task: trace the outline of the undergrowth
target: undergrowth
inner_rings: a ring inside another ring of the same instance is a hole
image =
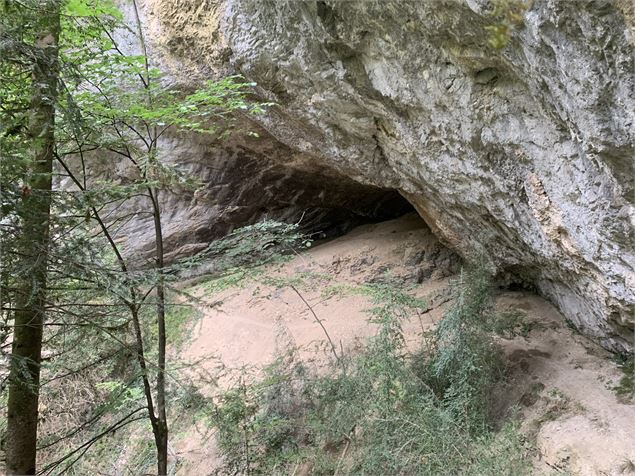
[[[265,370],[263,378],[253,383],[242,381],[222,396],[213,416],[224,461],[220,474],[396,474],[473,475],[528,474],[527,446],[514,423],[508,423],[499,431],[493,431],[489,416],[489,397],[494,385],[503,376],[503,361],[492,335],[502,327],[491,308],[489,277],[482,271],[475,269],[462,273],[454,291],[454,302],[435,330],[427,335],[421,349],[413,353],[407,348],[401,324],[426,303],[387,284],[364,286],[355,290],[371,297],[374,305],[369,311],[373,321],[379,324],[379,330],[356,355],[340,355],[327,372],[318,372],[293,351],[281,356]]]
[[[205,295],[213,295],[230,288],[239,288],[241,287],[252,278],[258,276],[263,272],[262,268],[256,267],[252,268],[232,268],[228,270],[221,276],[215,276],[205,280],[194,287],[198,290],[203,291]]]
[[[47,356],[42,365],[42,382],[38,448],[39,465],[46,474],[145,474],[157,463],[147,417],[145,398],[139,377],[141,373],[136,357],[136,347],[126,307],[111,297],[119,294],[119,290],[107,293],[114,284],[106,280],[101,288],[79,295],[77,315],[82,317],[82,326],[69,325],[59,332],[55,326],[44,336],[49,348],[65,349],[59,355]],[[312,243],[299,230],[299,224],[285,224],[269,220],[236,230],[224,238],[214,241],[206,250],[195,257],[178,261],[163,270],[168,289],[165,318],[166,336],[169,348],[166,376],[169,427],[172,439],[197,418],[208,418],[210,402],[200,394],[191,381],[193,364],[179,360],[179,351],[190,338],[202,313],[195,305],[198,299],[180,285],[184,279],[198,279],[204,295],[215,294],[228,288],[241,286],[263,274],[265,265],[280,263]],[[140,287],[148,290],[146,302],[139,309],[145,357],[151,379],[155,378],[158,340],[154,295],[150,291],[156,282],[156,277],[144,274],[134,275]],[[6,436],[6,418],[0,422],[0,451]],[[172,458],[169,473],[174,474],[179,458]],[[0,408],[6,408],[6,392],[0,395]],[[85,314],[86,304],[97,311],[89,316]]]
[[[176,280],[206,275],[211,277],[213,282],[216,278],[220,278],[219,285],[226,279],[230,281],[229,287],[234,279],[239,281],[248,277],[256,270],[261,270],[263,265],[288,260],[300,250],[310,247],[313,241],[301,232],[299,223],[288,224],[271,220],[265,220],[255,224],[239,228],[225,236],[214,241],[206,249],[194,256],[181,261],[170,270],[172,275]]]
[[[623,374],[618,384],[612,388],[616,393],[619,399],[626,402],[635,402],[635,357],[623,355],[616,358],[618,366],[622,371]]]
[[[278,277],[265,275],[266,268],[273,264],[281,264],[287,261],[300,250],[310,247],[312,243],[311,239],[300,232],[299,223],[290,224],[269,220],[237,229],[228,235],[213,242],[206,250],[180,263],[173,274],[177,279],[190,278],[195,282],[190,287],[207,295],[214,295],[231,288],[239,288],[254,280],[275,286],[290,285],[289,278]],[[300,286],[305,280],[316,278],[310,273],[302,273],[294,279]]]

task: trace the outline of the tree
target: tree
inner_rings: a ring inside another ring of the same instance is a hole
[[[58,318],[49,324],[64,327],[86,325],[101,329],[114,339],[113,326],[120,330],[130,322],[134,339],[133,353],[138,365],[147,414],[154,434],[159,474],[167,474],[166,336],[165,327],[166,297],[165,267],[159,194],[165,187],[190,187],[195,183],[180,171],[163,163],[160,152],[160,138],[170,130],[186,130],[223,136],[231,128],[233,112],[255,113],[263,111],[263,104],[247,102],[250,85],[235,77],[209,83],[190,94],[163,88],[159,71],[151,67],[137,13],[136,32],[143,55],[124,54],[115,40],[117,28],[127,28],[117,10],[108,2],[68,0],[45,3],[56,7],[57,20],[54,38],[56,60],[44,81],[32,81],[41,89],[33,90],[31,108],[46,107],[49,123],[39,122],[45,142],[28,137],[22,142],[25,148],[47,151],[46,159],[36,175],[40,182],[32,181],[22,192],[21,202],[41,205],[34,214],[22,207],[14,207],[13,214],[21,219],[16,229],[28,253],[16,250],[16,263],[28,272],[20,274],[38,278],[37,287],[25,280],[16,285],[16,304],[3,305],[3,314],[12,313],[15,320],[14,344],[22,339],[19,322],[30,322],[28,329],[40,330],[33,338],[39,343],[27,358],[33,369],[28,379],[20,379],[22,366],[12,366],[11,395],[18,395],[14,389],[21,389],[33,397],[28,408],[19,406],[27,400],[10,397],[17,423],[9,425],[7,442],[15,446],[16,435],[28,427],[17,425],[18,419],[29,418],[29,467],[10,470],[27,473],[35,470],[35,450],[41,347],[46,305]],[[152,268],[141,269],[132,265],[116,240],[118,220],[109,218],[118,205],[134,199],[140,213],[151,215],[155,236]],[[136,171],[136,179],[123,183],[108,183],[91,176],[90,161],[100,157],[127,161]],[[93,321],[74,307],[91,305],[81,294],[89,295],[83,285],[98,289],[104,302],[101,307],[127,311],[130,320],[113,324],[97,320],[114,318],[108,312],[92,312]],[[76,186],[74,190],[57,190],[53,213],[58,227],[52,236],[49,229],[51,218],[51,178],[53,157]],[[72,258],[104,242],[109,248],[117,269],[101,265],[92,268]],[[52,464],[73,463],[99,436],[138,417],[137,409]],[[3,150],[10,150],[9,141],[21,136],[16,111],[5,111],[3,119],[12,118],[3,127]],[[145,347],[148,343],[147,312],[154,306],[156,333],[156,360],[150,361]],[[10,45],[4,49],[24,52],[12,66],[17,71],[35,57],[22,45],[16,50],[15,32],[11,32]],[[14,73],[10,84],[1,90],[5,99],[25,91],[26,79]],[[43,15],[39,3],[20,2],[41,24],[50,24],[49,14]],[[66,289],[46,299],[47,269],[57,277],[56,286]],[[35,321],[21,312],[20,296],[27,297],[37,312]],[[15,346],[12,361],[24,362]],[[31,35],[49,38],[44,28]],[[37,132],[38,122],[32,121],[29,130]],[[82,362],[78,369],[90,367],[92,362]],[[37,274],[33,274],[34,264],[39,266]],[[85,224],[76,217],[86,216]],[[64,201],[60,196],[73,195]],[[11,291],[13,284],[3,286]],[[31,25],[21,17],[23,25]]]
[[[105,31],[110,49],[104,55],[79,74],[78,92],[75,96],[75,103],[85,124],[91,124],[91,128],[84,128],[81,140],[74,143],[71,150],[80,151],[87,148],[107,151],[128,162],[136,171],[137,179],[125,185],[110,188],[124,200],[141,197],[146,199],[145,211],[151,216],[154,229],[154,274],[142,281],[143,290],[131,275],[140,271],[132,268],[117,244],[109,224],[93,206],[92,212],[118,261],[125,282],[129,288],[125,304],[129,310],[136,340],[136,353],[141,375],[148,414],[152,426],[157,452],[158,474],[167,474],[168,440],[168,428],[166,406],[166,345],[165,316],[166,308],[164,247],[159,192],[162,187],[187,187],[193,184],[184,173],[162,163],[160,156],[160,138],[170,130],[187,130],[210,134],[226,134],[231,126],[230,114],[239,111],[256,114],[264,109],[262,104],[246,102],[246,93],[251,85],[243,83],[238,77],[232,77],[216,82],[209,82],[202,88],[186,96],[177,90],[166,90],[160,83],[161,73],[150,65],[136,4],[133,0],[137,36],[142,55],[134,56],[124,53],[111,32]],[[140,316],[141,308],[149,302],[150,290],[154,290],[157,337],[157,357],[153,365],[155,377],[153,386],[144,347],[144,335]],[[79,180],[65,164],[66,170],[74,179],[76,185],[85,192],[90,192],[90,181]],[[143,202],[137,202],[143,208]]]
[[[22,190],[22,201],[18,210],[21,226],[19,239],[21,272],[17,278],[16,304],[9,380],[8,415],[8,431],[11,436],[7,443],[7,470],[9,474],[35,474],[40,369],[43,329],[47,289],[47,276],[52,178],[55,144],[55,110],[58,93],[58,45],[60,29],[60,2],[56,0],[42,1],[38,14],[32,17],[34,43],[24,45],[30,55],[31,88],[28,125],[28,135],[31,142],[31,156]]]

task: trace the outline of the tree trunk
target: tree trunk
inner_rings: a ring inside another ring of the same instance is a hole
[[[46,297],[52,179],[52,168],[55,144],[55,106],[58,88],[58,41],[60,29],[60,2],[56,0],[43,1],[35,27],[36,41],[32,72],[32,86],[29,127],[33,150],[33,160],[27,182],[24,187],[20,213],[22,225],[20,240],[23,264],[18,281],[17,306],[15,313],[9,387],[6,458],[8,474],[15,475],[35,474],[41,351]]]
[[[167,475],[168,429],[166,408],[165,389],[166,353],[165,302],[164,261],[163,239],[160,209],[156,190],[150,190],[150,197],[152,202],[155,231],[155,252],[157,275],[157,315],[158,337],[158,363],[156,387],[157,393],[157,428],[155,432],[155,440],[157,448],[158,475]]]
[[[161,212],[156,188],[148,187],[148,192],[151,203],[155,235],[155,267],[157,271],[157,281],[156,285],[157,299],[157,308],[158,351],[157,368],[156,391],[157,398],[156,421],[152,423],[157,453],[157,462],[158,476],[167,475],[168,445],[168,429],[166,403],[165,373],[166,369],[166,349],[165,306],[164,248],[161,218]],[[147,93],[146,97],[148,105],[151,109],[153,102],[153,98],[150,88],[151,75],[148,54],[136,0],[132,0],[140,43],[144,59],[145,75],[144,87]],[[158,135],[156,126],[148,127],[149,136],[149,144],[148,155],[151,163],[157,160],[157,145]]]

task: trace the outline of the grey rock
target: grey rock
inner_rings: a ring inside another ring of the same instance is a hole
[[[435,271],[435,267],[429,264],[424,266],[417,268],[415,278],[416,282],[420,284],[427,280],[431,278]]]
[[[267,219],[299,224],[301,231],[315,234],[314,238],[325,238],[339,235],[364,222],[391,218],[410,210],[411,206],[397,192],[368,184],[360,184],[345,176],[310,162],[308,158],[277,142],[263,133],[260,139],[239,138],[244,142],[231,142],[219,143],[208,138],[193,135],[179,136],[165,135],[160,141],[158,149],[163,161],[180,167],[184,174],[197,180],[199,186],[191,190],[183,189],[161,190],[159,197],[161,203],[166,260],[170,262],[203,250],[216,238],[223,236],[239,227]],[[135,262],[151,261],[154,244],[154,230],[151,215],[135,214],[133,218],[125,221],[116,235]],[[110,159],[103,167],[92,166],[93,173],[96,177],[125,182],[129,177],[129,169],[122,167],[109,170]],[[136,199],[125,204],[122,214],[149,209],[147,199]]]
[[[404,255],[403,259],[404,265],[409,266],[415,266],[421,263],[426,257],[426,253],[425,249],[408,248],[404,251]]]
[[[633,174],[635,143],[634,17],[632,5],[626,0],[535,0],[503,50],[493,50],[486,45],[489,3],[481,0],[406,1],[400,0],[319,1],[273,0],[147,0],[144,21],[156,57],[175,83],[188,84],[235,71],[258,83],[259,95],[279,105],[257,122],[286,153],[260,151],[259,163],[280,162],[281,154],[300,154],[311,167],[365,184],[398,190],[411,202],[442,241],[465,257],[475,254],[485,256],[494,271],[514,270],[530,278],[580,330],[613,351],[632,351],[635,309],[634,197]],[[307,194],[308,202],[320,194]]]

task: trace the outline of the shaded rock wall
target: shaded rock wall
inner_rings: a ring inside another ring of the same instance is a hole
[[[180,189],[162,190],[159,195],[161,204],[167,261],[193,254],[206,248],[214,239],[225,235],[238,227],[268,219],[297,223],[304,232],[316,234],[314,238],[324,238],[341,234],[361,223],[392,218],[412,210],[412,206],[397,192],[370,185],[363,185],[323,167],[318,162],[275,141],[262,132],[260,139],[241,138],[238,142],[232,140],[221,143],[197,135],[165,136],[160,140],[158,149],[165,163],[176,163],[200,184],[194,189]],[[120,216],[132,212],[132,219],[124,221],[117,233],[118,238],[136,261],[151,258],[154,247],[154,230],[151,215],[136,212],[149,209],[149,201],[145,197],[124,203],[123,209],[112,216]],[[111,158],[107,158],[102,167],[93,162],[92,171],[95,177],[101,178],[110,175],[110,179],[125,182],[134,170],[121,162],[113,171]]]
[[[496,51],[486,46],[485,26],[491,23],[486,0],[405,1],[147,0],[143,19],[156,57],[175,82],[188,84],[229,72],[239,72],[259,84],[259,94],[279,105],[258,123],[284,148],[307,157],[309,162],[363,183],[400,190],[443,241],[463,255],[484,254],[496,270],[511,272],[536,284],[578,328],[611,350],[632,350],[635,307],[635,254],[633,248],[633,164],[635,153],[635,103],[633,13],[627,1],[535,0],[504,50]]]

